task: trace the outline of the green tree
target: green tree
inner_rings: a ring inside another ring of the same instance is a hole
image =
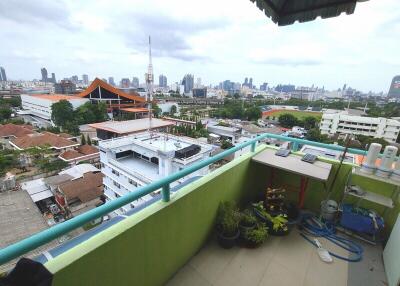
[[[329,144],[334,142],[325,134],[321,134],[320,130],[317,128],[313,128],[309,130],[306,135],[306,139],[312,141],[317,141],[322,143],[326,143]]]
[[[54,123],[64,129],[67,125],[74,121],[74,112],[72,104],[69,101],[65,100],[59,100],[61,101],[55,103],[51,105],[52,113],[51,118]]]
[[[315,117],[311,116],[308,116],[303,119],[304,124],[304,128],[308,130],[309,129],[315,128],[316,127],[317,119]]]
[[[255,106],[248,108],[245,112],[245,117],[250,121],[257,120],[262,117],[262,113],[259,107]]]
[[[1,107],[0,110],[0,120],[6,120],[10,118],[12,113],[11,109],[7,107]]]
[[[161,108],[155,103],[152,103],[152,110],[154,117],[159,117],[162,112]]]
[[[86,145],[86,139],[84,135],[85,134],[81,134],[81,145]]]
[[[176,113],[177,113],[177,109],[176,105],[172,105],[170,110],[170,114],[173,115]]]
[[[280,125],[286,128],[290,128],[294,126],[298,125],[298,121],[296,117],[293,115],[289,113],[285,113],[281,115],[280,115],[278,120],[279,120]]]
[[[87,135],[87,140],[86,140],[88,145],[92,145],[92,142],[89,135]]]

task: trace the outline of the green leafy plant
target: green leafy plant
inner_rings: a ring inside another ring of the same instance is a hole
[[[249,242],[253,244],[258,245],[262,244],[267,239],[268,235],[268,228],[263,224],[259,223],[256,228],[246,231],[244,235],[244,239]]]
[[[272,223],[273,229],[275,231],[279,231],[281,230],[286,232],[288,229],[287,225],[288,219],[287,221],[287,216],[282,214],[277,216],[271,216],[266,210],[264,206],[262,201],[253,204],[254,209],[256,209],[260,215],[264,217],[264,218]]]
[[[227,236],[231,236],[235,235],[238,231],[238,226],[240,218],[239,212],[237,208],[235,203],[228,201],[224,201],[226,202],[221,202],[219,206],[217,218],[217,227],[220,232],[224,235]]]
[[[241,213],[240,217],[240,221],[241,225],[248,226],[253,226],[257,223],[257,219],[253,213],[250,209],[246,209]]]

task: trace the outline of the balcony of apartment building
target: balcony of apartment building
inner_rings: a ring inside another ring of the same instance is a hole
[[[318,238],[325,248],[345,258],[344,260],[334,257],[333,263],[324,263],[319,257],[316,247],[300,235],[301,228],[294,227],[287,236],[270,236],[262,246],[254,249],[237,246],[231,249],[222,249],[217,245],[215,237],[215,223],[219,204],[223,201],[235,201],[241,208],[263,197],[267,186],[287,188],[287,201],[297,204],[300,197],[299,186],[304,187],[303,169],[300,163],[297,170],[290,171],[270,165],[276,158],[274,146],[258,143],[259,139],[272,138],[293,142],[294,149],[300,144],[312,145],[343,152],[344,147],[270,134],[264,135],[235,147],[172,175],[137,189],[137,192],[124,195],[95,209],[0,251],[0,264],[14,259],[35,248],[95,218],[100,217],[158,189],[162,189],[162,199],[112,225],[61,254],[48,260],[44,265],[53,276],[51,285],[256,285],[385,285],[396,270],[387,265],[385,270],[382,261],[383,248],[380,242],[375,246],[356,240],[364,249],[362,261],[348,262],[354,255],[323,237]],[[323,200],[329,198],[341,203],[343,199],[345,186],[356,165],[319,157],[318,162],[329,165],[330,172],[326,182],[310,177],[301,199],[302,208],[308,212],[318,213]],[[206,175],[184,186],[177,192],[169,193],[169,185],[176,180],[185,176],[251,144],[251,151],[239,157]],[[397,198],[389,208],[375,203],[364,201],[359,202],[360,207],[371,208],[385,219],[385,234],[389,235],[393,229],[400,210],[400,204]],[[374,193],[379,196],[388,196],[392,191],[393,185],[386,180],[360,175],[355,178],[358,184],[372,187]],[[302,154],[293,149],[292,160],[298,160]],[[364,150],[349,149],[350,153],[366,155]],[[356,197],[348,197],[349,202],[355,202]],[[262,153],[264,163],[257,159]]]

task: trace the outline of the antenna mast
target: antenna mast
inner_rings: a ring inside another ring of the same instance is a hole
[[[148,70],[146,74],[145,75],[147,90],[147,98],[149,113],[149,129],[151,137],[152,137],[152,110],[153,90],[153,86],[154,78],[152,62],[151,47],[151,38],[149,35],[149,59]]]

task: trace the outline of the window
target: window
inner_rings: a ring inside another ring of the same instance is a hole
[[[119,176],[119,172],[113,169],[112,168],[112,173],[116,175],[117,176]]]
[[[129,183],[134,186],[137,187],[137,182],[131,179],[128,179]]]
[[[101,163],[101,168],[105,168],[105,164],[103,163]]]
[[[114,192],[116,198],[119,198],[120,196],[118,193]]]
[[[120,188],[120,184],[115,181],[113,181],[113,185],[119,188]]]

